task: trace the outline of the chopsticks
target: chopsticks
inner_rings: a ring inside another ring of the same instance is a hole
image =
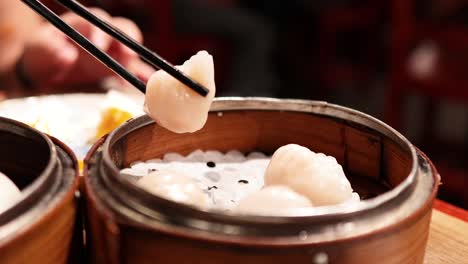
[[[99,18],[90,12],[83,6],[79,3],[73,0],[56,0],[64,6],[102,30],[128,47],[134,51],[148,63],[166,72],[202,96],[206,96],[209,90],[198,83],[176,68],[154,52],[140,44],[124,33]],[[146,84],[124,68],[123,66],[107,54],[99,49],[86,38],[67,24],[62,19],[43,4],[36,0],[21,0],[26,4],[60,30],[94,57],[130,83],[143,93],[146,93]]]
[[[154,52],[137,42],[127,35],[118,29],[94,15],[78,2],[74,0],[55,0],[67,8],[96,26],[134,51],[138,54],[148,63],[154,67],[161,69],[180,81],[187,86],[191,88],[199,94],[204,96],[208,94],[209,90],[204,87],[190,78]]]

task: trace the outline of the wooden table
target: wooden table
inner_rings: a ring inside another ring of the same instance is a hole
[[[426,252],[425,261],[426,264],[436,264],[440,263],[457,264],[468,264],[468,211],[462,209],[436,199],[434,206],[430,230],[429,239]]]

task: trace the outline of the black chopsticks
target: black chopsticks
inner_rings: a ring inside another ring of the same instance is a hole
[[[154,52],[137,42],[127,35],[118,29],[99,18],[89,11],[85,7],[75,0],[55,0],[58,2],[62,4],[62,5],[93,24],[137,53],[148,63],[155,67],[163,70],[189,87],[201,95],[205,96],[209,91],[204,87],[190,78]]]
[[[155,53],[137,42],[116,28],[95,16],[79,3],[73,0],[56,0],[64,6],[74,12],[119,41],[140,55],[145,61],[153,66],[165,71],[172,76],[202,96],[206,96],[209,90],[193,80]],[[46,19],[89,53],[142,92],[145,93],[146,89],[146,85],[111,57],[98,48],[82,35],[71,27],[42,3],[36,0],[21,0],[35,11]]]

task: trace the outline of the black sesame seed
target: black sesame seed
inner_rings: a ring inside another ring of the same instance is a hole
[[[213,168],[216,166],[215,162],[211,161],[208,161],[206,164],[208,167]]]
[[[246,180],[239,180],[238,183],[241,184],[247,184],[250,183]]]

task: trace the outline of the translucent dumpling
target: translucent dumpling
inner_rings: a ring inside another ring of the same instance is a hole
[[[294,209],[311,207],[312,205],[308,199],[285,186],[268,186],[247,196],[239,201],[237,207],[235,207],[234,212],[245,214],[258,215],[286,215]]]
[[[207,206],[209,202],[208,197],[192,178],[183,174],[183,173],[171,170],[160,170],[152,172],[138,180],[137,184],[141,187],[153,194],[164,198],[170,200],[181,203],[197,206],[203,208]]]
[[[345,175],[341,165],[337,163],[336,158],[320,153],[315,153],[304,147],[294,144],[290,144],[281,147],[274,153],[265,173],[265,185],[284,185],[289,187],[298,193],[308,198],[315,206],[339,204],[352,198],[353,191],[349,182]]]
[[[178,68],[193,79],[209,89],[209,94],[205,97],[198,94],[162,70],[155,72],[151,77],[147,84],[147,88],[145,100],[145,109],[148,115],[152,118],[159,124],[167,129],[177,133],[195,132],[203,127],[207,119],[208,113],[213,99],[215,95],[214,66],[212,56],[205,51],[200,51]]]

